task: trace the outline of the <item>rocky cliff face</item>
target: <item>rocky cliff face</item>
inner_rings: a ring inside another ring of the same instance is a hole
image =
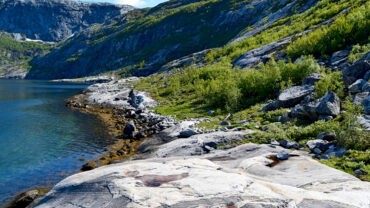
[[[68,0],[0,0],[0,30],[1,30],[11,33],[17,33],[26,35],[29,39],[39,39],[45,41],[60,41],[65,39],[75,33],[79,32],[95,23],[102,23],[113,20],[115,18],[134,8],[126,5],[116,5],[105,3],[85,3]]]
[[[221,46],[228,42],[250,26],[258,26],[262,21],[273,22],[278,19],[309,8],[318,1],[287,1],[283,0],[279,1],[267,0],[259,1],[209,0],[207,1],[170,1],[148,10],[142,10],[127,15],[128,21],[121,21],[99,29],[91,28],[75,36],[45,56],[34,60],[32,64],[33,68],[28,75],[28,79],[40,79],[71,78],[98,74],[106,71],[117,70],[124,68],[125,72],[137,75],[147,75],[156,71],[167,62],[204,49]]]

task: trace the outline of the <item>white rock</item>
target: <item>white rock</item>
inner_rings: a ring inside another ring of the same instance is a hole
[[[144,160],[139,160],[106,166],[90,171],[77,174],[67,178],[55,186],[40,203],[37,207],[41,208],[58,207],[185,207],[225,207],[228,203],[238,207],[360,207],[366,208],[370,206],[370,183],[361,181],[354,177],[338,170],[333,169],[311,159],[304,152],[294,151],[289,154],[294,155],[287,160],[276,163],[269,158],[277,152],[281,151],[281,147],[272,147],[268,145],[245,144],[226,151],[216,151],[207,155],[193,157],[189,156],[184,157],[155,158]]]

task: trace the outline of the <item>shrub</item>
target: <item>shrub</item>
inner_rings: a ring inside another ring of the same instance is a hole
[[[350,62],[354,62],[360,59],[366,53],[370,51],[370,43],[363,45],[358,44],[354,45],[348,58],[348,59]],[[370,39],[369,40],[370,42]]]
[[[353,8],[347,15],[341,15],[330,25],[321,27],[310,33],[301,37],[288,46],[287,50],[288,56],[295,58],[304,55],[312,54],[317,55],[325,55],[345,47],[346,46],[355,43],[363,42],[368,40],[370,32],[370,3],[368,0],[364,5],[357,8]]]
[[[220,109],[224,111],[236,111],[244,108],[266,99],[275,97],[276,93],[281,90],[282,82],[294,84],[300,84],[303,78],[313,72],[322,70],[321,68],[312,57],[305,57],[302,61],[295,63],[286,63],[282,61],[277,62],[273,61],[259,65],[260,70],[250,69],[245,70],[232,68],[231,64],[224,60],[199,68],[189,67],[171,75],[160,74],[142,80],[137,86],[148,90],[153,94],[158,95],[156,98],[162,101],[162,107],[167,105],[168,107],[180,105],[191,102],[193,106],[203,106],[204,109]]]
[[[335,92],[339,97],[343,97],[344,95],[343,91],[344,87],[342,80],[342,73],[338,71],[336,72],[328,71],[324,73],[322,73],[323,78],[319,81],[315,83],[315,92],[314,96],[317,98],[319,98],[325,95],[326,92],[331,91]]]
[[[354,105],[351,100],[347,99],[343,104],[344,113],[342,115],[343,120],[341,123],[341,128],[337,130],[338,139],[338,143],[342,146],[346,147],[350,149],[362,150],[366,150],[370,148],[370,135],[361,128],[358,121],[358,117],[363,110],[362,106],[358,105]]]

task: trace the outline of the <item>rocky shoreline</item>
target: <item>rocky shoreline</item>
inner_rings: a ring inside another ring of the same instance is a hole
[[[118,144],[112,146],[107,153],[97,160],[88,162],[83,169],[91,171],[75,174],[58,183],[35,207],[160,207],[262,207],[309,207],[313,205],[321,207],[370,207],[370,183],[362,181],[348,174],[326,166],[312,159],[312,155],[304,151],[287,148],[280,144],[265,144],[261,145],[249,143],[237,146],[228,144],[240,143],[251,134],[253,130],[228,129],[211,132],[205,132],[195,127],[199,120],[174,121],[174,119],[156,114],[149,109],[158,104],[143,92],[134,91],[131,83],[137,81],[137,77],[101,84],[96,84],[87,88],[83,95],[77,95],[68,101],[69,107],[97,115],[107,125],[107,129],[117,138]]]

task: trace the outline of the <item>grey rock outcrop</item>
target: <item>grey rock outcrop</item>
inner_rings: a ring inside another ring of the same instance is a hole
[[[313,85],[317,82],[321,80],[322,78],[321,74],[317,73],[313,73],[311,74],[304,79],[302,83],[304,85]]]
[[[361,92],[363,93],[358,93],[355,95],[354,96],[354,101],[353,99],[354,104],[361,104],[362,100],[363,100],[370,95],[370,93],[368,92]]]
[[[358,121],[361,126],[368,131],[370,131],[370,116],[368,115],[362,115],[358,117]]]
[[[308,118],[312,120],[316,120],[321,116],[332,116],[334,117],[339,115],[340,113],[340,100],[338,96],[333,92],[328,92],[321,98],[308,103],[298,105],[291,110],[290,115],[291,117],[295,117]]]
[[[307,157],[302,151],[286,152],[292,155],[286,160],[281,161],[273,159],[284,149],[267,145],[246,144],[227,150],[217,151],[201,156],[176,157],[158,158],[132,161],[103,167],[71,176],[56,185],[41,201],[36,207],[40,208],[51,207],[141,207],[175,207],[179,208],[192,207],[299,207],[303,208],[316,207],[361,208],[370,206],[370,184],[338,170],[333,169]]]
[[[347,58],[350,53],[350,51],[346,50],[340,50],[342,51],[338,51],[332,54],[332,57],[331,55],[329,62],[330,60],[330,65],[333,66],[337,66],[341,64],[346,62],[347,60]]]
[[[362,58],[351,65],[346,67],[342,70],[343,75],[343,79],[345,83],[349,85],[353,83],[357,80],[360,79],[364,79],[365,76],[368,71],[370,71],[370,52],[369,52],[362,57]]]
[[[131,6],[123,5],[116,5],[105,3],[85,3],[69,0],[0,0],[0,30],[12,33],[25,34],[27,38],[48,41],[60,41],[69,37],[75,33],[79,32],[96,23],[100,24],[114,19],[130,10],[135,9]]]
[[[292,37],[288,37],[283,39],[264,46],[249,51],[245,53],[233,62],[234,67],[245,68],[261,63],[265,63],[269,60],[270,60],[273,55],[278,51],[282,49],[288,45],[292,41]]]
[[[368,114],[370,114],[370,96],[367,96],[366,98],[361,101],[362,106],[363,105],[365,113]]]
[[[352,84],[348,87],[349,92],[353,93],[362,92],[363,90],[364,85],[368,82],[363,79],[358,79],[360,80],[357,80]]]

